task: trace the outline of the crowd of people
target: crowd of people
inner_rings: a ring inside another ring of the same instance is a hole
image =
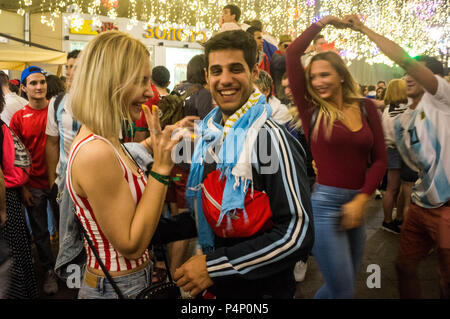
[[[383,189],[383,229],[400,235],[400,246],[396,263],[400,298],[420,298],[417,267],[434,247],[438,252],[441,298],[450,298],[450,166],[445,158],[450,155],[450,85],[444,78],[444,68],[436,58],[423,56],[412,59],[400,46],[364,25],[358,16],[324,16],[294,39],[285,33],[278,41],[265,32],[259,20],[240,22],[240,8],[231,4],[224,7],[220,20],[221,30],[204,44],[204,54],[195,56],[187,66],[187,79],[170,90],[170,72],[163,66],[151,67],[148,50],[139,40],[119,31],[106,31],[92,39],[82,51],[69,52],[64,81],[33,65],[22,71],[20,83],[0,71],[1,144],[0,207],[0,280],[7,282],[0,294],[4,298],[35,298],[39,296],[26,214],[29,220],[46,295],[58,292],[58,277],[65,280],[71,271],[67,267],[76,263],[84,270],[77,298],[135,298],[144,288],[167,280],[168,273],[188,298],[294,298],[296,283],[304,279],[309,256],[313,254],[325,281],[314,297],[321,299],[354,298],[355,282],[363,258],[365,241],[364,215],[369,200]],[[405,77],[371,85],[359,85],[332,43],[327,43],[320,31],[327,26],[353,30],[369,38],[385,55],[405,70]],[[52,254],[46,206],[51,205],[60,239],[57,256]],[[194,250],[189,246],[192,238],[197,243]]]

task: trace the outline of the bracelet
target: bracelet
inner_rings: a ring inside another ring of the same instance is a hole
[[[162,175],[157,173],[153,171],[150,171],[150,175],[155,179],[161,183],[168,186],[170,183],[170,176],[168,175]]]

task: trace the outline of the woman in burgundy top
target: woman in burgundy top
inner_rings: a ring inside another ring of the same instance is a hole
[[[313,207],[315,230],[315,243],[313,249],[314,256],[325,279],[325,283],[316,294],[315,298],[352,298],[354,293],[354,283],[357,271],[362,261],[365,238],[365,231],[363,225],[363,217],[365,205],[379,184],[386,170],[386,152],[381,120],[377,112],[375,104],[368,99],[362,98],[359,88],[342,59],[335,52],[323,52],[315,55],[305,70],[299,60],[311,42],[324,26],[329,24],[339,28],[346,25],[339,19],[332,16],[326,16],[303,32],[288,48],[286,54],[287,71],[290,85],[305,133],[308,138],[317,169],[317,179],[311,199]],[[367,169],[369,160],[371,164]]]

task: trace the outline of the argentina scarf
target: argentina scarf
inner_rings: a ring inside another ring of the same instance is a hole
[[[214,234],[204,215],[202,207],[202,193],[201,189],[205,157],[208,153],[213,157],[217,164],[216,169],[221,171],[221,179],[225,176],[226,180],[220,214],[217,226],[221,224],[226,215],[228,220],[236,209],[243,209],[245,218],[244,200],[246,193],[252,182],[252,176],[251,155],[259,130],[272,114],[272,109],[266,102],[266,97],[256,89],[246,103],[230,117],[222,127],[216,120],[221,117],[221,111],[219,107],[215,108],[203,119],[198,128],[199,139],[194,151],[187,187],[186,195],[191,209],[197,212],[198,234],[199,243],[204,253],[214,250]],[[214,153],[214,148],[220,147],[217,157]]]

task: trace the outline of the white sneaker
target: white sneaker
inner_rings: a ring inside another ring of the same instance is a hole
[[[44,294],[45,292],[47,295],[56,294],[58,291],[58,283],[56,275],[53,270],[50,270],[46,273],[44,282],[43,285]]]
[[[294,269],[294,275],[296,282],[300,282],[304,281],[307,269],[307,263],[305,263],[302,261],[298,261],[295,266]]]

